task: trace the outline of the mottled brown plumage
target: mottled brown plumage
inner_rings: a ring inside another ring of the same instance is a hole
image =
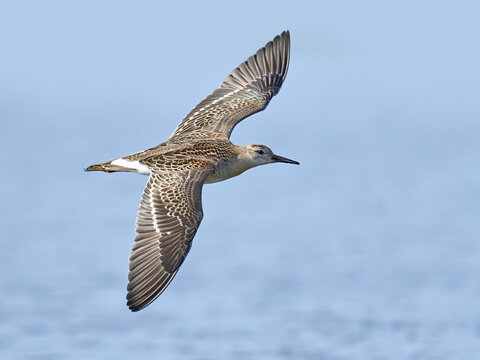
[[[192,240],[203,217],[201,195],[203,184],[221,181],[237,175],[254,166],[275,162],[298,163],[274,154],[268,147],[261,145],[238,146],[231,143],[229,137],[236,124],[249,115],[265,109],[272,97],[277,94],[285,78],[288,68],[290,43],[289,32],[285,31],[234,70],[215,91],[196,106],[182,121],[169,139],[156,147],[124,157],[87,167],[86,171],[104,171],[108,172],[127,171],[150,175],[142,196],[136,222],[136,235],[130,258],[127,304],[132,311],[140,310],[156,299],[170,283],[191,248]]]

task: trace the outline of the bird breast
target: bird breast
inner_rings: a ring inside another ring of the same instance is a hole
[[[235,158],[229,159],[221,160],[217,162],[212,173],[206,179],[205,183],[213,183],[225,180],[235,176],[239,175],[248,169],[252,167],[251,164],[246,161]]]

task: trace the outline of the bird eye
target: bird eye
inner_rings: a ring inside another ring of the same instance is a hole
[[[257,153],[261,155],[265,153],[264,152],[263,150],[256,150]]]

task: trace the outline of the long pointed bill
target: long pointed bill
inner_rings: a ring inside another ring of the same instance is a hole
[[[300,163],[296,161],[290,159],[277,155],[273,154],[275,155],[272,155],[272,160],[276,162],[280,162],[294,164],[299,165]]]

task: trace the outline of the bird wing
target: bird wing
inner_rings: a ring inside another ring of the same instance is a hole
[[[232,131],[236,124],[250,115],[265,109],[272,97],[278,93],[286,76],[289,62],[290,48],[290,38],[288,30],[277,36],[239,66],[226,78],[219,88],[201,102],[184,118],[167,142],[179,142],[191,139],[215,137],[221,136],[229,138]]]
[[[193,238],[203,217],[201,193],[204,182],[213,169],[207,168],[175,172],[158,171],[151,174],[142,196],[136,220],[136,235],[130,258],[127,304],[132,311],[138,311],[150,304],[162,293],[172,280],[190,250]]]

